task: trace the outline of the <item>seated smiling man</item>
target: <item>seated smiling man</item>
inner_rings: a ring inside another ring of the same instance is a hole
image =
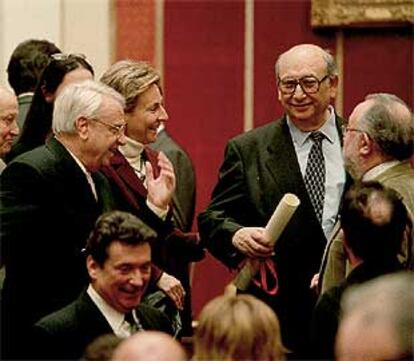
[[[87,256],[86,265],[90,280],[88,288],[73,302],[67,306],[41,319],[34,327],[33,339],[35,353],[34,357],[42,359],[80,359],[87,345],[100,335],[112,333],[119,337],[127,337],[137,331],[146,330],[155,330],[172,333],[171,326],[166,316],[159,311],[148,306],[139,304],[149,282],[151,270],[151,253],[150,242],[155,239],[156,233],[136,217],[128,213],[119,211],[113,211],[102,215],[98,220],[87,242],[86,250]]]

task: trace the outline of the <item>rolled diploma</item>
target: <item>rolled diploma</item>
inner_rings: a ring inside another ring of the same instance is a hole
[[[265,228],[265,232],[273,247],[293,215],[300,203],[299,198],[295,195],[290,193],[286,193],[277,206],[273,214],[269,220]],[[247,289],[251,281],[259,269],[261,259],[255,259],[249,258],[238,274],[232,282],[236,289],[244,291]],[[226,293],[232,293],[236,291],[231,284],[226,288]]]

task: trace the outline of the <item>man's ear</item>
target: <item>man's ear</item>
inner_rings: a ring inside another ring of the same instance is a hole
[[[77,132],[82,140],[87,140],[89,136],[89,123],[87,118],[83,116],[79,116],[75,121],[75,127],[77,130]]]
[[[98,274],[98,272],[100,268],[99,264],[95,261],[91,255],[88,255],[86,261],[86,265],[89,276],[91,280],[95,280],[97,278]]]
[[[338,86],[339,81],[338,76],[334,75],[336,76],[329,77],[330,85],[330,96],[333,100],[335,98],[337,94]]]
[[[366,156],[370,154],[373,150],[374,143],[373,142],[369,135],[365,133],[362,133],[359,142],[360,140],[360,147],[359,147],[361,155]]]

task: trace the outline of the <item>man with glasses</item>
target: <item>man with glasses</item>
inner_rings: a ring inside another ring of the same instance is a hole
[[[12,346],[25,344],[22,340],[28,329],[37,319],[63,306],[75,298],[87,283],[81,249],[96,219],[104,210],[111,209],[113,205],[108,184],[105,177],[98,172],[101,166],[109,163],[118,146],[125,143],[124,128],[124,99],[120,94],[105,85],[91,81],[69,84],[58,96],[55,102],[52,127],[54,136],[49,139],[46,144],[22,155],[8,165],[1,176],[1,206],[0,210],[2,253],[6,269],[6,276],[2,296],[2,350],[4,358],[25,358],[24,349]]]
[[[410,158],[414,153],[414,125],[412,111],[402,100],[393,94],[380,93],[368,95],[363,102],[357,105],[350,116],[344,139],[344,155],[345,167],[352,177],[357,180],[367,181],[374,180],[398,192],[401,196],[411,218],[411,233],[407,237],[400,255],[400,259],[407,268],[414,269],[413,251],[414,234],[412,230],[414,222],[414,170],[410,163]],[[319,287],[322,293],[343,281],[347,273],[346,258],[341,233],[328,244],[323,258],[319,275]]]
[[[335,223],[345,181],[341,150],[341,132],[342,120],[337,117],[330,103],[336,95],[338,79],[335,63],[331,55],[316,45],[302,44],[293,47],[278,58],[275,66],[279,100],[287,114],[281,119],[234,138],[228,143],[218,182],[213,192],[211,202],[206,211],[199,216],[199,230],[206,245],[213,255],[229,267],[236,268],[246,257],[261,258],[271,257],[272,262],[267,262],[266,272],[247,290],[265,301],[276,311],[280,319],[283,341],[287,348],[293,351],[293,358],[307,357],[307,332],[314,303],[314,296],[309,288],[312,272],[318,268],[325,245]],[[285,193],[294,193],[300,198],[301,204],[275,246],[270,246],[263,228],[270,218],[275,208]]]

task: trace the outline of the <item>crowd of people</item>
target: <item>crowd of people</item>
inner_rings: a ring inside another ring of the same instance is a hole
[[[52,42],[31,39],[18,45],[12,56],[7,70],[12,91],[0,86],[0,231],[2,272],[5,277],[1,293],[1,350],[3,359],[106,360],[242,360],[363,359],[368,360],[409,358],[413,356],[414,310],[414,169],[409,161],[414,152],[414,120],[411,108],[396,95],[384,93],[369,94],[353,111],[348,121],[339,116],[332,105],[338,89],[338,71],[331,53],[314,44],[297,44],[277,57],[275,68],[278,98],[285,111],[284,117],[230,139],[208,207],[197,216],[198,232],[194,232],[195,188],[194,168],[188,155],[168,134],[168,114],[165,107],[160,75],[154,67],[144,61],[122,60],[111,65],[97,82],[92,65],[83,54],[64,54]],[[194,330],[191,303],[190,264],[202,260],[207,251],[231,269],[239,270],[247,259],[259,259],[259,270],[246,290],[212,299],[203,309]],[[294,193],[301,203],[274,246],[264,228],[285,193]],[[387,304],[386,311],[377,305],[382,299]]]

